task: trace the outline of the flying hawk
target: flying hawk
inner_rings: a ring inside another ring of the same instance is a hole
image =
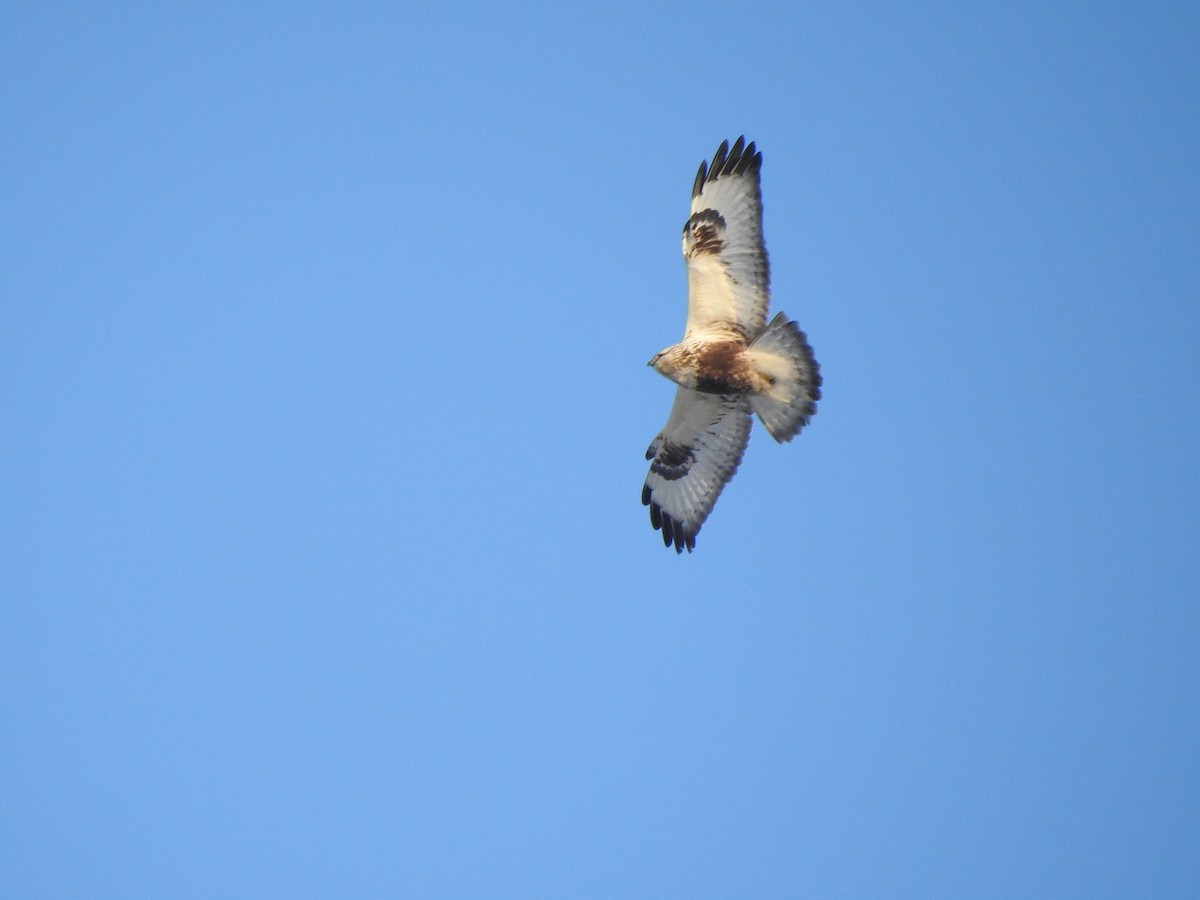
[[[661,531],[665,546],[692,552],[698,533],[724,487],[737,470],[749,438],[753,412],[777,442],[791,441],[815,414],[822,381],[816,361],[803,332],[780,311],[768,324],[769,268],[763,240],[760,184],[761,154],[741,136],[731,148],[723,141],[709,164],[701,162],[693,187],[690,217],[684,225],[682,244],[688,278],[688,314],[683,341],[654,355],[649,364],[679,386],[667,423],[650,445],[645,458],[653,460],[642,493],[654,529]]]

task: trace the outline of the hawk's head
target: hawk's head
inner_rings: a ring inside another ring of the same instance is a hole
[[[690,387],[694,386],[695,376],[694,370],[695,364],[694,355],[682,346],[677,344],[655,354],[647,364],[661,374],[676,383]]]

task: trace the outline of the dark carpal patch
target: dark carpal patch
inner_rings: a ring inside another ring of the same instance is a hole
[[[651,467],[651,471],[669,481],[677,480],[687,474],[694,460],[692,449],[683,445],[664,442],[655,457]]]
[[[726,223],[723,217],[714,209],[705,209],[692,215],[684,226],[685,235],[690,231],[691,237],[691,254],[719,254],[726,244],[721,236],[726,228]]]

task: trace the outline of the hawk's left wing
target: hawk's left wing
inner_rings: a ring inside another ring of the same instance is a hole
[[[683,229],[683,249],[688,273],[689,301],[685,336],[700,332],[734,332],[749,342],[764,328],[769,297],[769,266],[762,235],[762,210],[760,186],[761,154],[741,136],[731,148],[724,141],[713,156],[711,166],[701,162],[694,185],[690,217]]]
[[[736,472],[748,441],[751,424],[748,401],[743,397],[706,394],[679,386],[667,424],[647,449],[646,458],[653,460],[642,493],[642,504],[649,506],[652,526],[661,531],[665,546],[674,546],[677,553],[694,548],[696,535],[712,509],[724,486]]]

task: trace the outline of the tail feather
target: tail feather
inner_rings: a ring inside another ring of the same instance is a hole
[[[775,440],[782,443],[794,438],[816,413],[816,403],[820,398],[822,381],[818,365],[804,333],[782,313],[778,313],[747,348],[755,367],[768,380],[769,388],[750,396],[751,408]]]

